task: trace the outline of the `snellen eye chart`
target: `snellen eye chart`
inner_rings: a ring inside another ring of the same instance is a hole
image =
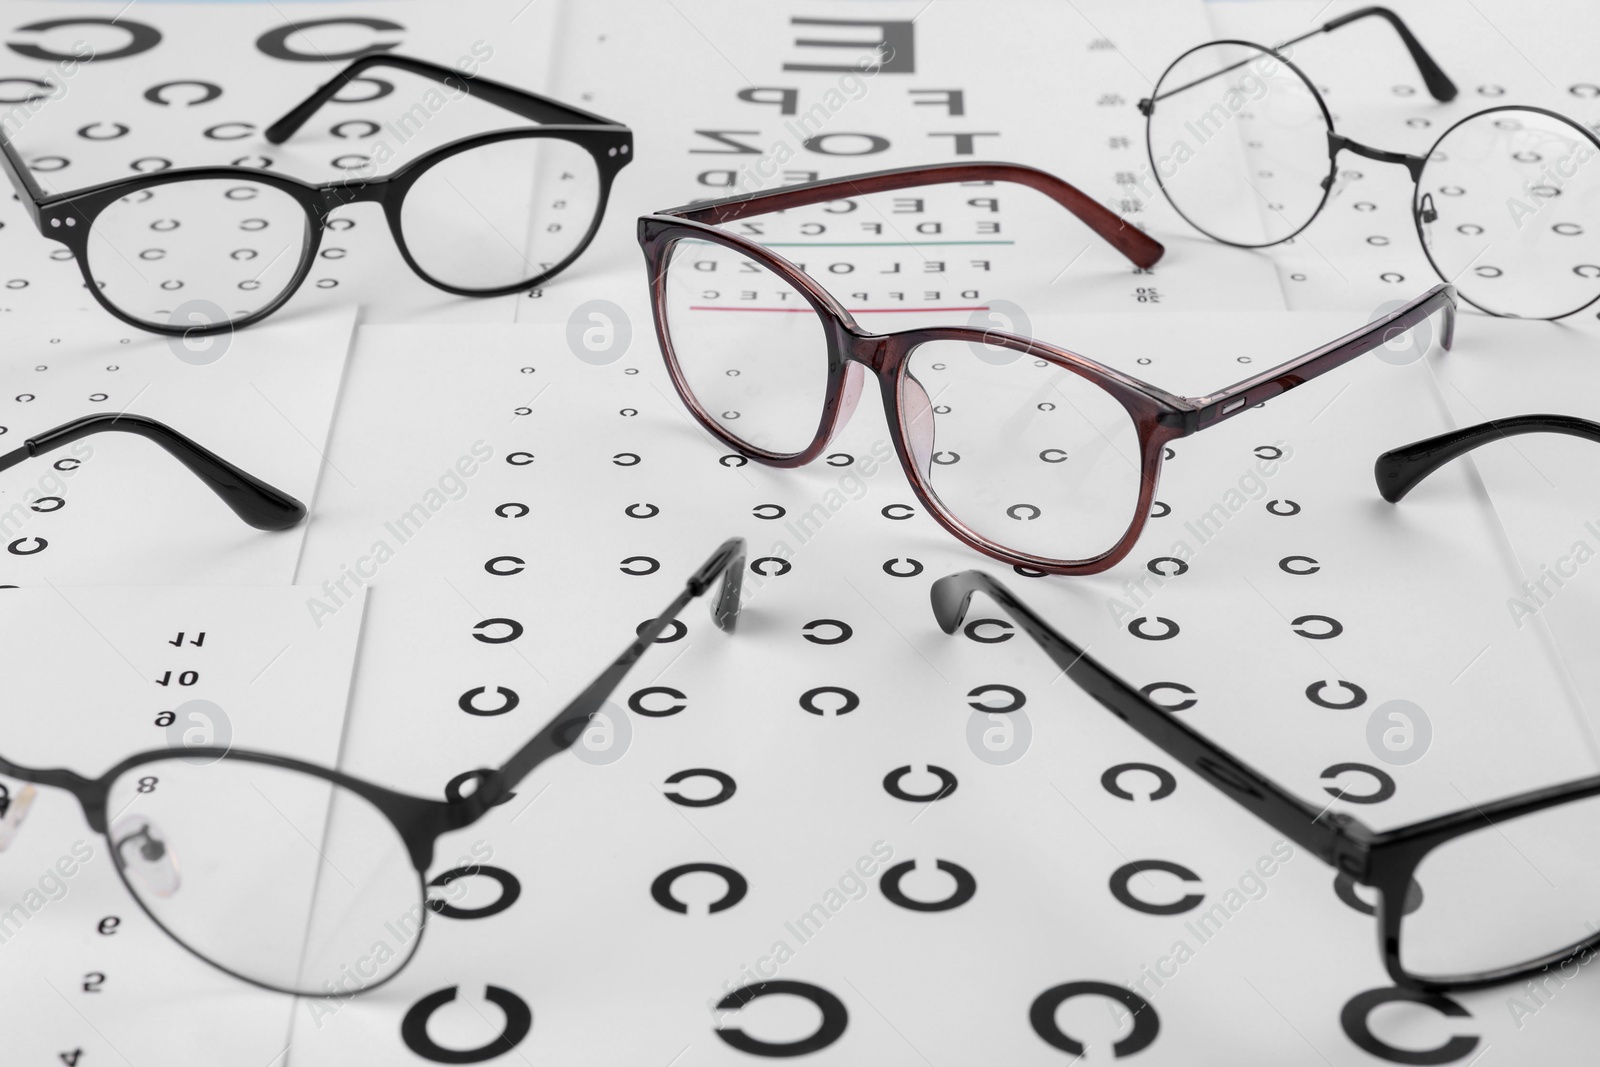
[[[1600,791],[1600,318],[1600,15],[1579,3],[1257,0],[792,0],[755,7],[722,0],[16,3],[0,11],[0,590],[8,663],[0,749],[0,1015],[8,1065],[751,1064],[1521,1064],[1580,1061],[1599,1029],[1600,879],[1592,810]]]

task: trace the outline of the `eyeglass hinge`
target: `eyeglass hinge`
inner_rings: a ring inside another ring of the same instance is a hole
[[[1369,875],[1370,855],[1370,846],[1366,838],[1370,832],[1359,820],[1341,812],[1326,812],[1317,821],[1332,824],[1333,831],[1331,855],[1327,859],[1337,870],[1359,882],[1364,882]]]
[[[1142,98],[1137,102],[1137,107],[1140,113],[1147,118],[1153,114],[1155,104],[1154,100],[1149,98]]]

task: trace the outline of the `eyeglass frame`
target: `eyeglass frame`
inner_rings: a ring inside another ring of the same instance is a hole
[[[355,993],[367,993],[392,981],[414,960],[430,911],[442,911],[443,904],[429,900],[426,877],[439,837],[469,827],[511,797],[513,790],[544,761],[570,747],[633,666],[692,600],[708,592],[721,578],[710,610],[717,628],[730,633],[737,629],[747,546],[743,538],[729,538],[690,576],[682,590],[661,614],[639,628],[634,642],[500,767],[468,773],[478,779],[477,788],[456,800],[442,801],[401,792],[327,767],[288,756],[250,750],[205,746],[149,750],[125,758],[95,779],[69,769],[27,767],[0,756],[0,774],[20,781],[67,790],[77,799],[91,829],[105,837],[125,888],[155,925],[191,954],[232,977],[256,987],[296,996],[312,995],[303,990],[285,989],[237,972],[208,957],[165,926],[130,883],[118,842],[111,842],[107,806],[111,787],[128,771],[147,764],[177,760],[237,760],[302,773],[343,788],[369,802],[390,822],[407,849],[418,879],[422,916],[410,953],[390,974],[361,986]],[[16,800],[8,799],[0,807],[0,815]]]
[[[1203,397],[1185,398],[1060,347],[1002,330],[955,326],[922,327],[882,334],[867,332],[827,289],[789,260],[746,237],[717,227],[741,218],[857,196],[946,183],[1007,181],[1033,188],[1059,203],[1139,267],[1154,266],[1165,247],[1062,179],[1038,169],[1014,163],[984,162],[908,167],[804,183],[676,207],[639,218],[638,239],[645,258],[657,338],[674,387],[695,420],[721,442],[747,458],[782,469],[802,466],[819,457],[853,411],[862,383],[849,388],[849,365],[855,362],[878,376],[892,443],[915,495],[945,529],[971,548],[1009,565],[1048,574],[1079,575],[1098,573],[1115,565],[1131,552],[1150,516],[1165,447],[1172,441],[1210,427],[1385,344],[1438,310],[1445,313],[1439,344],[1448,350],[1453,342],[1456,291],[1448,284],[1438,285],[1391,312],[1319,348]],[[915,466],[900,391],[914,349],[931,341],[958,341],[1009,349],[1076,374],[1113,395],[1134,422],[1141,442],[1141,490],[1128,532],[1106,552],[1086,560],[1060,561],[1012,550],[978,533],[946,510]],[[820,317],[827,340],[828,376],[819,426],[810,444],[796,453],[775,453],[743,441],[726,431],[696,399],[676,355],[668,329],[666,279],[672,248],[683,238],[719,244],[759,263],[794,288]]]
[[[1600,774],[1528,791],[1389,830],[1376,831],[1354,816],[1309,804],[1176,717],[1060,633],[996,579],[981,571],[969,570],[938,579],[929,590],[932,609],[940,629],[952,636],[959,630],[975,593],[987,593],[1075,684],[1131,728],[1293,842],[1356,883],[1375,889],[1380,956],[1391,979],[1401,988],[1428,993],[1471,990],[1504,984],[1583,957],[1600,945],[1600,931],[1584,941],[1523,964],[1447,978],[1412,974],[1401,965],[1400,936],[1416,869],[1429,852],[1455,838],[1564,803],[1600,795]],[[1440,439],[1431,439],[1384,454],[1376,469],[1380,490],[1390,499],[1384,479],[1384,464],[1415,474],[1413,484],[1444,461],[1435,461]],[[1502,437],[1500,429],[1479,427],[1470,448]]]
[[[129,325],[155,333],[200,337],[253,325],[281,308],[298,290],[312,270],[331,212],[350,203],[373,202],[380,205],[402,258],[418,277],[444,291],[460,296],[490,297],[528,290],[549,280],[571,265],[590,245],[602,223],[615,175],[632,160],[632,130],[624,125],[550,98],[422,60],[386,53],[374,53],[355,60],[263,132],[268,143],[282,144],[343,87],[371,67],[389,67],[418,75],[542,124],[534,127],[497,130],[461,138],[419,155],[386,175],[313,183],[254,167],[218,166],[171,168],[114,180],[63,193],[45,193],[5,131],[0,127],[0,165],[41,235],[67,246],[77,262],[86,286],[105,310]],[[249,314],[215,323],[157,323],[127,314],[109,300],[91,274],[88,243],[95,218],[109,206],[128,195],[157,186],[206,179],[250,181],[288,194],[306,213],[307,233],[297,271],[277,298]],[[402,231],[401,209],[409,189],[432,167],[457,154],[488,145],[519,139],[559,139],[578,145],[595,159],[600,194],[588,231],[566,259],[527,280],[489,288],[463,288],[434,279],[413,258]]]
[[[128,412],[101,412],[82,417],[31,436],[16,448],[0,455],[0,472],[27,460],[92,435],[105,432],[122,432],[142,437],[159,446],[192,473],[245,523],[263,531],[283,531],[298,525],[307,515],[307,507],[294,497],[228,461],[177,430],[157,420]]]
[[[1164,185],[1152,138],[1152,120],[1157,102],[1196,83],[1138,100],[1136,107],[1145,118],[1145,140],[1151,171],[1169,206],[1196,231],[1219,244],[1246,249],[1268,248],[1288,242],[1310,227],[1330,200],[1338,174],[1338,157],[1343,150],[1374,162],[1405,166],[1414,184],[1411,214],[1414,230],[1428,263],[1442,281],[1453,284],[1435,260],[1422,226],[1437,219],[1430,194],[1423,192],[1422,177],[1427,164],[1444,141],[1460,126],[1488,115],[1508,111],[1526,112],[1557,120],[1583,135],[1600,155],[1600,139],[1591,129],[1556,111],[1533,105],[1504,104],[1486,108],[1461,118],[1445,129],[1422,156],[1363,144],[1336,131],[1334,119],[1315,83],[1281,49],[1368,17],[1381,17],[1398,32],[1433,98],[1442,103],[1454,100],[1459,90],[1396,13],[1381,7],[1368,7],[1336,18],[1316,29],[1273,46],[1237,39],[1221,39],[1198,44],[1174,58],[1155,83],[1158,90],[1169,73],[1191,54],[1222,44],[1254,49],[1276,59],[1302,81],[1318,105],[1326,126],[1330,173],[1321,181],[1322,197],[1306,221],[1284,237],[1256,243],[1241,242],[1219,237],[1189,218]],[[1523,316],[1495,311],[1476,303],[1465,293],[1458,293],[1459,299],[1492,316],[1554,321],[1580,313],[1600,301],[1600,285],[1594,296],[1582,306],[1551,316]],[[1231,66],[1206,77],[1219,76]]]

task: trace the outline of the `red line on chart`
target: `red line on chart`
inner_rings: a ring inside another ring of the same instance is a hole
[[[936,307],[911,307],[846,309],[850,314],[879,313],[952,312],[989,311],[988,305],[976,306]],[[801,313],[816,313],[812,307],[748,307],[726,306],[701,306],[691,306],[689,310],[699,311]]]

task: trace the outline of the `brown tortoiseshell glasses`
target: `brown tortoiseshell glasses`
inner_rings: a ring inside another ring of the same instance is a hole
[[[1396,339],[1435,313],[1441,313],[1440,344],[1451,345],[1456,299],[1453,287],[1443,284],[1337,340],[1206,396],[1182,397],[1065,349],[1014,333],[981,326],[929,326],[884,333],[867,332],[834,295],[772,246],[825,246],[817,240],[779,241],[777,235],[821,234],[832,244],[895,244],[913,248],[927,261],[952,255],[943,246],[1011,245],[1046,221],[1010,210],[1017,200],[1059,205],[1141,269],[1161,259],[1163,246],[1063,180],[1028,166],[994,162],[905,168],[813,182],[685,206],[639,218],[638,236],[646,261],[658,339],[676,389],[697,420],[716,438],[751,459],[779,467],[798,467],[818,457],[852,414],[869,371],[878,378],[894,446],[918,499],[943,526],[968,545],[1008,564],[1054,574],[1091,574],[1112,567],[1132,550],[1150,512],[1165,447]],[[886,210],[858,210],[863,197],[915,189]],[[832,236],[908,237],[907,232],[941,239],[831,241]],[[915,222],[927,204],[940,204],[943,222]],[[750,220],[780,212],[780,226]],[[820,207],[822,222],[796,209]],[[989,271],[990,259],[966,260]],[[984,239],[942,240],[954,233]]]

